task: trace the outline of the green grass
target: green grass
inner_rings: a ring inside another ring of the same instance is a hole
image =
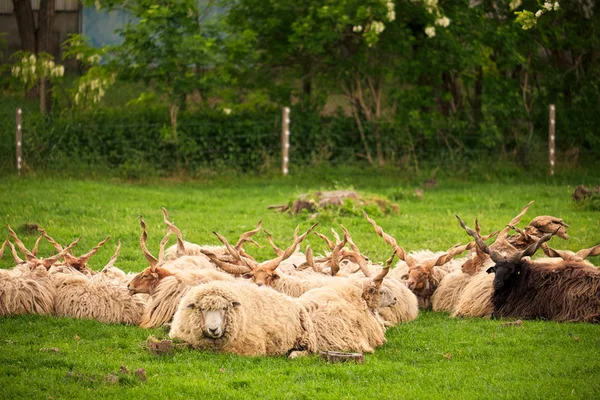
[[[160,330],[145,330],[135,327],[106,325],[93,321],[34,316],[0,317],[0,398],[158,398],[329,398],[600,398],[600,326],[588,324],[559,324],[541,321],[525,321],[523,327],[503,326],[503,322],[481,319],[453,319],[444,314],[423,311],[417,320],[387,331],[388,343],[366,358],[365,365],[329,365],[314,357],[297,360],[281,358],[248,358],[188,350],[177,350],[174,356],[153,356],[142,347],[149,334],[164,335]],[[440,179],[439,187],[425,192],[423,200],[397,194],[411,192],[418,184],[392,172],[325,173],[319,170],[293,177],[221,176],[194,182],[155,181],[133,184],[117,180],[98,180],[1,177],[0,215],[19,233],[30,248],[37,236],[21,228],[25,223],[37,223],[62,244],[82,236],[76,254],[86,251],[109,234],[113,239],[90,261],[93,268],[100,269],[113,254],[117,238],[123,242],[118,265],[125,270],[140,271],[147,266],[139,247],[139,214],[143,214],[148,226],[150,250],[156,254],[164,229],[160,207],[164,205],[188,241],[217,244],[213,229],[232,239],[255,226],[260,218],[281,248],[290,243],[295,225],[305,229],[313,222],[307,215],[293,216],[267,211],[267,205],[285,203],[298,194],[314,190],[352,187],[364,193],[398,198],[400,213],[375,219],[408,250],[424,249],[441,250],[468,239],[453,215],[458,212],[470,225],[478,217],[484,231],[501,228],[531,200],[536,200],[520,227],[537,215],[561,216],[569,225],[570,240],[552,239],[552,246],[574,250],[600,243],[600,212],[574,205],[570,197],[577,180],[555,178],[538,184],[529,179],[511,179],[509,183],[475,183]],[[370,258],[380,262],[389,256],[389,249],[363,218],[326,213],[316,219],[323,234],[342,223],[350,230],[356,243]],[[122,364],[131,371],[144,367],[148,380],[143,384],[132,375],[117,372]],[[272,257],[271,249],[247,247],[259,260]],[[113,373],[121,378],[117,384],[105,381],[105,375]],[[311,247],[322,251],[323,244],[311,236]],[[11,258],[4,255],[0,267],[11,268]],[[52,248],[44,243],[40,254],[49,254]],[[258,234],[257,241],[266,244],[265,234]],[[57,347],[58,353],[39,350]]]

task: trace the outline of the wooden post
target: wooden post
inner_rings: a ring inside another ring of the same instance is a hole
[[[16,112],[16,162],[18,174],[20,176],[22,165],[22,111],[19,107]]]
[[[290,146],[289,142],[290,130],[289,132],[290,118],[290,107],[284,107],[282,113],[282,132],[281,136],[282,152],[282,171],[284,175],[287,175],[289,171],[288,169],[289,157],[289,150]]]
[[[554,175],[555,159],[555,105],[551,104],[549,107],[549,175],[552,176]]]

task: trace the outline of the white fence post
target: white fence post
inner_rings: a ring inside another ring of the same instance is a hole
[[[555,105],[551,104],[549,107],[549,175],[552,176],[554,175],[555,161]]]
[[[22,109],[18,108],[16,112],[16,162],[18,174],[20,177],[22,165]]]
[[[289,171],[288,167],[289,159],[289,150],[290,146],[289,142],[290,130],[289,132],[290,120],[290,107],[284,107],[282,113],[282,132],[281,136],[282,152],[282,169],[283,175],[287,175]]]

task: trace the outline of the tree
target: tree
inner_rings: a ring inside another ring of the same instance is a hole
[[[53,33],[55,10],[55,0],[40,0],[37,24],[36,24],[32,7],[32,2],[29,0],[12,0],[20,38],[22,51],[34,54],[43,53],[51,53],[54,45],[53,40]],[[49,113],[51,110],[51,103],[50,98],[51,90],[51,86],[47,79],[43,78],[40,81],[40,110],[44,113]]]

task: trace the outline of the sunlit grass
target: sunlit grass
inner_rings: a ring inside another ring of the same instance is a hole
[[[160,330],[146,330],[129,326],[111,326],[92,321],[36,316],[0,317],[0,398],[154,398],[324,398],[597,398],[600,394],[600,326],[589,324],[562,324],[540,321],[525,321],[523,326],[503,326],[504,321],[480,319],[453,319],[444,314],[423,311],[417,320],[387,331],[388,343],[366,358],[365,365],[329,365],[314,357],[297,360],[281,358],[248,358],[188,350],[177,350],[174,356],[153,356],[142,346],[149,334],[164,335]],[[119,238],[123,243],[118,266],[125,270],[140,271],[147,265],[139,248],[139,215],[143,215],[148,225],[150,250],[155,253],[165,230],[160,209],[164,205],[189,242],[218,244],[212,230],[234,239],[263,219],[263,226],[270,231],[281,248],[290,243],[296,224],[305,229],[315,220],[324,234],[344,223],[363,252],[377,262],[389,257],[389,249],[362,217],[326,213],[311,220],[308,214],[294,217],[266,210],[269,205],[286,203],[297,195],[311,190],[350,187],[365,193],[398,198],[399,214],[375,218],[407,250],[423,249],[442,250],[467,239],[453,215],[457,213],[471,224],[477,216],[485,232],[501,228],[531,200],[536,201],[520,226],[538,215],[556,215],[569,223],[570,240],[552,239],[554,247],[575,250],[600,243],[600,213],[578,207],[570,199],[574,183],[496,183],[440,182],[439,187],[425,192],[422,200],[409,195],[419,183],[402,181],[392,174],[329,176],[319,173],[283,179],[236,176],[214,178],[200,182],[151,182],[132,184],[117,181],[3,177],[0,181],[0,216],[15,229],[30,248],[38,235],[23,228],[26,223],[36,223],[62,244],[82,237],[75,254],[88,250],[109,235],[113,238],[89,263],[97,271],[110,259]],[[121,364],[131,371],[144,367],[148,380],[142,384],[134,375],[119,372]],[[259,260],[273,257],[272,249],[247,247]],[[323,244],[315,237],[308,238],[312,247],[322,252]],[[0,266],[10,268],[13,261],[5,254]],[[105,379],[108,373],[120,377],[117,384]],[[51,246],[43,243],[41,254],[50,254]],[[255,237],[262,245],[267,243],[263,233]],[[40,350],[57,348],[59,352]]]

